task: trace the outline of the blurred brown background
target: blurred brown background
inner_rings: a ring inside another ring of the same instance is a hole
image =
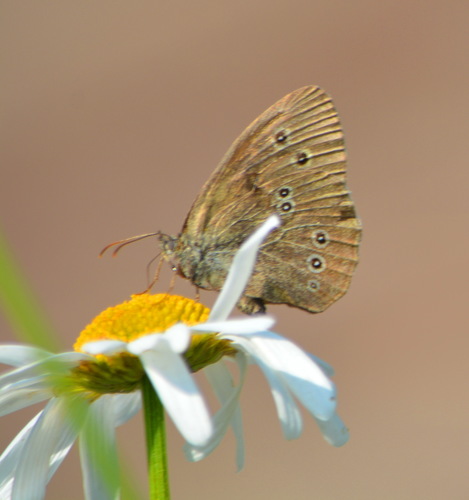
[[[174,498],[239,499],[469,499],[469,439],[467,299],[468,261],[468,58],[468,2],[325,1],[161,1],[33,2],[0,2],[1,98],[0,222],[21,265],[60,336],[63,349],[69,349],[79,331],[103,308],[121,301],[146,286],[145,265],[157,253],[154,240],[138,244],[122,252],[118,259],[97,259],[97,252],[108,242],[148,231],[178,232],[196,194],[230,144],[249,122],[283,95],[306,84],[319,84],[333,96],[345,128],[349,157],[349,185],[365,227],[361,261],[349,294],[326,312],[316,316],[280,305],[269,309],[279,319],[275,329],[335,366],[339,397],[339,412],[351,429],[351,441],[338,450],[325,443],[311,418],[305,415],[305,429],[299,441],[284,441],[265,380],[252,369],[242,401],[247,452],[245,470],[235,473],[233,440],[229,436],[211,457],[198,464],[187,463],[181,451],[182,438],[169,426],[171,480]],[[75,454],[58,471],[48,490],[48,499],[82,499],[80,472]],[[120,432],[120,443],[145,490],[145,463],[140,415]],[[3,449],[28,417],[2,418],[0,442]],[[2,316],[0,341],[15,341],[14,333]],[[193,289],[179,279],[175,292],[193,295]],[[161,278],[157,290],[166,291],[170,273]],[[202,300],[210,305],[216,294],[203,292]]]

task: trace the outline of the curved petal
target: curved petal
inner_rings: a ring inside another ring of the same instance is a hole
[[[52,355],[52,353],[36,347],[24,345],[0,345],[0,363],[12,366],[22,366],[28,364],[35,363]]]
[[[0,499],[10,499],[14,476],[14,473],[17,469],[24,445],[42,413],[42,410],[32,419],[28,423],[17,435],[4,451],[0,458]]]
[[[151,349],[155,349],[158,344],[158,342],[162,335],[158,333],[151,334],[147,334],[132,341],[128,343],[128,347],[127,348],[129,352],[137,356],[138,356],[142,353]]]
[[[232,334],[255,333],[261,331],[267,330],[274,325],[275,321],[272,317],[264,315],[258,315],[251,317],[220,321],[214,321],[198,324],[191,327],[191,331],[214,332],[219,332],[225,334]]]
[[[144,352],[150,350],[158,350],[160,345],[165,349],[164,346],[168,346],[173,352],[180,353],[184,352],[188,348],[190,341],[190,331],[188,326],[182,323],[178,323],[170,327],[165,333],[157,333],[145,335],[129,343],[128,351],[138,356]]]
[[[68,352],[55,355],[53,355],[34,363],[29,364],[6,372],[0,376],[0,391],[6,388],[9,384],[13,384],[22,380],[40,377],[45,379],[50,376],[51,373],[60,375],[76,365],[81,359],[90,358],[87,354],[75,352]]]
[[[334,368],[328,363],[313,354],[306,352],[306,353],[312,360],[315,363],[319,366],[328,377],[332,377],[335,373]]]
[[[145,371],[169,415],[180,432],[189,443],[196,446],[204,445],[211,437],[213,428],[209,413],[203,398],[191,375],[187,366],[180,356],[172,351],[167,345],[165,349],[162,342],[158,351],[144,351],[140,356]]]
[[[182,353],[186,351],[189,346],[191,338],[190,330],[188,326],[182,323],[178,323],[169,328],[164,334],[164,336],[173,351],[177,353]]]
[[[115,423],[116,427],[122,425],[132,418],[141,408],[141,393],[139,392],[135,392],[127,394],[115,394],[111,396],[113,398],[114,402]]]
[[[324,437],[330,444],[334,446],[339,447],[343,445],[348,442],[349,438],[349,432],[347,428],[343,422],[337,414],[334,414],[330,419],[325,421],[323,420],[315,419]]]
[[[255,362],[261,369],[268,381],[274,401],[285,438],[290,440],[298,438],[301,434],[302,430],[302,419],[298,408],[289,391],[289,387],[277,370],[273,369],[270,364],[265,362],[262,351],[260,353],[258,348],[247,338],[240,336],[234,340],[239,345],[251,355]]]
[[[332,416],[336,408],[335,387],[331,380],[325,375],[323,371],[308,355],[292,342],[272,332],[262,332],[248,336],[250,341],[254,348],[256,356],[283,378],[284,382],[310,413],[317,418],[327,420]]]
[[[117,500],[119,496],[119,468],[117,456],[115,429],[115,410],[114,406],[115,400],[110,394],[100,398],[92,404],[85,423],[80,433],[79,445],[85,495],[86,500]]]
[[[275,228],[280,226],[280,218],[276,215],[272,215],[243,243],[234,258],[227,277],[218,297],[213,307],[209,316],[209,321],[218,321],[226,319],[235,306],[247,284],[252,273],[260,246],[269,233]]]
[[[42,401],[49,398],[53,395],[51,384],[51,375],[56,376],[66,375],[69,369],[75,366],[79,360],[89,358],[87,354],[80,353],[68,352],[50,356],[47,359],[12,370],[0,376],[0,416],[4,415]]]
[[[0,392],[10,390],[10,388],[19,384],[25,387],[28,385],[28,381],[32,381],[31,384],[36,384],[40,380],[45,381],[48,376],[44,369],[41,373],[39,366],[41,366],[36,364],[34,365],[27,365],[27,366],[12,370],[0,376]]]
[[[52,475],[65,456],[64,450],[68,451],[76,436],[76,431],[64,417],[65,407],[66,402],[61,399],[53,399],[48,404],[31,429],[23,445],[18,462],[18,466],[15,472],[11,500],[40,500],[44,498],[46,485]]]
[[[205,446],[194,447],[186,443],[184,449],[187,458],[192,461],[200,461],[211,453],[219,444],[226,433],[230,424],[235,434],[236,444],[236,457],[237,469],[241,470],[244,464],[244,449],[243,430],[241,412],[239,404],[239,396],[244,383],[247,363],[246,358],[243,353],[239,353],[235,358],[240,370],[240,380],[237,386],[233,386],[233,381],[230,373],[223,360],[213,365],[210,365],[204,368],[204,372],[211,383],[219,400],[222,404],[222,408],[214,415],[214,431],[213,436]]]
[[[98,341],[88,342],[82,345],[82,351],[92,355],[96,355],[100,354],[109,355],[115,354],[121,352],[125,352],[127,349],[127,343],[119,340],[100,340]]]
[[[6,389],[0,391],[0,416],[4,416],[8,414],[51,398],[52,392],[49,388],[45,388],[44,382],[42,378],[38,380],[32,379],[21,381],[11,385]]]

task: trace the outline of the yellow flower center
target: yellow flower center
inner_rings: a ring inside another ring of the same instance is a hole
[[[75,351],[81,351],[81,347],[86,343],[99,340],[111,340],[132,341],[146,334],[163,332],[178,322],[184,323],[190,326],[205,321],[209,313],[209,309],[203,305],[190,299],[184,297],[166,294],[151,295],[146,293],[139,295],[132,295],[131,300],[109,308],[100,313],[81,333],[74,345]]]
[[[129,342],[147,334],[162,333],[175,324],[181,322],[189,326],[203,322],[208,318],[209,309],[200,303],[184,297],[166,294],[143,294],[132,296],[130,300],[116,306],[110,307],[98,315],[80,334],[74,345],[75,350],[81,352],[84,344],[101,340],[117,340]],[[76,391],[87,393],[89,398],[94,399],[104,393],[131,392],[139,388],[144,372],[139,358],[131,354],[125,352],[109,356],[97,355],[93,361],[82,361],[72,374],[73,384]],[[185,354],[185,358],[191,370],[196,371],[226,355],[233,355],[235,351],[228,340],[220,339],[217,334],[194,334],[191,338],[191,343]]]

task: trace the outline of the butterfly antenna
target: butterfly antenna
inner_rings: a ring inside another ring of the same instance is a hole
[[[155,236],[159,236],[161,232],[155,232],[153,233],[144,234],[128,238],[111,243],[104,247],[99,254],[99,257],[102,257],[107,250],[112,247],[116,247],[112,253],[112,257],[115,257],[120,250],[125,246],[131,243],[150,237]]]

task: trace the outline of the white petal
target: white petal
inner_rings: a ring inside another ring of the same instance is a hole
[[[191,338],[190,330],[188,326],[181,323],[179,323],[174,325],[165,332],[164,336],[169,343],[173,352],[182,353],[186,351],[189,346]]]
[[[277,372],[278,376],[282,376],[285,382],[289,388],[306,408],[317,418],[326,420],[330,418],[334,412],[336,407],[335,394],[335,387],[331,381],[306,353],[293,343],[283,337],[272,332],[263,332],[249,336],[251,343],[255,347],[256,355],[264,361],[269,367]]]
[[[129,352],[138,356],[142,353],[149,350],[154,349],[158,345],[159,339],[163,336],[160,334],[155,333],[151,334],[145,335],[133,341],[129,342],[128,347]]]
[[[17,382],[28,379],[48,378],[52,372],[59,375],[64,374],[72,367],[76,366],[79,360],[85,358],[89,358],[89,356],[82,353],[70,352],[51,356],[38,362],[26,365],[16,369],[8,371],[0,376],[0,391]]]
[[[213,436],[205,446],[194,447],[186,443],[184,449],[187,458],[192,461],[197,461],[201,460],[210,454],[220,443],[230,425],[234,432],[237,445],[237,469],[241,470],[244,464],[244,451],[243,430],[240,406],[239,405],[239,396],[244,382],[246,370],[246,358],[241,352],[235,357],[240,370],[240,380],[237,386],[233,386],[233,381],[230,372],[226,367],[223,360],[213,365],[210,365],[204,368],[204,372],[211,383],[218,397],[222,404],[222,408],[217,412],[214,418],[214,424],[215,428]]]
[[[114,401],[115,423],[116,427],[122,425],[132,418],[141,408],[141,393],[139,392],[135,392],[127,394],[117,394],[111,395]]]
[[[190,341],[190,331],[188,327],[182,323],[178,323],[167,330],[166,332],[162,333],[149,334],[141,337],[130,343],[128,348],[130,352],[138,356],[144,352],[150,350],[158,350],[160,345],[163,346],[169,346],[172,351],[179,353],[183,352],[188,348]]]
[[[100,340],[98,341],[88,342],[83,345],[81,349],[85,352],[94,355],[102,354],[106,355],[110,355],[118,353],[127,351],[127,343],[119,340]]]
[[[213,429],[209,413],[202,397],[185,363],[178,354],[174,353],[168,346],[166,350],[161,349],[157,351],[147,351],[141,354],[140,358],[146,372],[166,410],[180,432],[187,441],[194,445],[204,445],[212,435]]]
[[[41,379],[35,383],[34,379],[23,381],[10,385],[8,388],[0,392],[0,416],[4,416],[32,405],[43,401],[52,397],[52,391],[48,388],[44,388],[44,381]]]
[[[37,362],[52,355],[50,352],[35,347],[23,345],[0,345],[0,363],[13,366],[20,366]]]
[[[119,496],[119,472],[115,434],[115,419],[114,396],[108,395],[100,398],[91,405],[89,413],[80,435],[79,443],[85,495],[86,500],[117,500]]]
[[[233,387],[233,382],[229,371],[223,362],[221,366],[224,370],[226,376],[222,377],[221,370],[212,373],[211,379],[213,383],[216,376],[221,382],[224,378],[225,389],[221,389],[229,395],[224,398],[219,398],[226,408],[219,411],[215,416],[215,424],[219,434],[223,432],[224,427],[229,424],[233,431],[236,443],[236,460],[237,470],[239,471],[243,468],[245,455],[242,416],[239,401],[241,391],[244,384],[247,371],[247,360],[243,353],[238,353],[235,358],[237,364],[240,372],[240,379],[237,386]],[[231,393],[227,392],[231,387]]]
[[[69,449],[75,437],[76,433],[64,417],[65,403],[62,399],[54,399],[48,404],[31,430],[23,447],[16,472],[12,492],[12,500],[39,500],[44,498],[46,485],[51,476],[50,462],[54,463],[54,472],[58,466],[55,457],[59,456],[63,460],[64,455],[60,450]]]
[[[22,453],[23,447],[29,435],[42,413],[41,411],[22,429],[4,451],[0,458],[0,499],[10,499],[13,482],[14,474],[17,468]]]
[[[67,438],[52,454],[50,458],[49,464],[50,466],[48,476],[48,482],[50,480],[67,455],[73,445],[76,438],[75,434],[69,433]]]
[[[319,366],[328,377],[332,377],[335,373],[334,369],[331,365],[320,358],[310,353],[306,353],[313,361],[315,363]]]
[[[287,388],[273,373],[268,371],[264,365],[264,373],[268,380],[271,387],[271,390],[284,436],[289,440],[297,439],[302,434],[303,424],[301,414],[297,405],[291,396]]]
[[[35,383],[39,379],[45,380],[48,375],[44,369],[42,372],[39,364],[32,364],[34,365],[29,365],[9,371],[5,373],[0,376],[0,391],[3,391],[16,384],[21,383],[26,384],[26,381],[31,380]]]
[[[279,216],[272,215],[243,243],[234,258],[227,277],[220,293],[213,307],[209,316],[209,321],[218,321],[226,319],[229,315],[238,301],[249,280],[253,270],[259,248],[264,240],[270,232],[281,224]]]
[[[65,352],[57,354],[46,360],[45,359],[44,363],[47,367],[50,360],[52,362],[56,362],[61,364],[68,368],[75,366],[82,360],[93,360],[93,357],[85,353],[73,351]]]
[[[298,438],[302,431],[302,419],[298,408],[289,391],[288,386],[280,373],[269,364],[265,362],[264,357],[250,340],[240,335],[235,341],[250,354],[254,361],[258,364],[268,381],[277,411],[278,417],[281,424],[284,436],[289,440]]]
[[[338,415],[334,414],[331,419],[325,421],[323,420],[315,419],[325,439],[332,445],[338,447],[344,445],[349,439],[349,432],[347,428]]]
[[[0,376],[0,416],[10,413],[44,400],[52,396],[52,390],[50,386],[50,378],[51,374],[58,375],[64,375],[68,372],[70,368],[76,366],[79,359],[88,358],[87,354],[70,352],[51,356],[39,362],[31,364],[25,366],[8,372]]]
[[[231,320],[217,321],[212,321],[195,325],[191,327],[191,331],[218,332],[228,334],[238,334],[255,333],[261,331],[267,330],[274,325],[275,321],[272,317],[262,315],[250,317]]]

